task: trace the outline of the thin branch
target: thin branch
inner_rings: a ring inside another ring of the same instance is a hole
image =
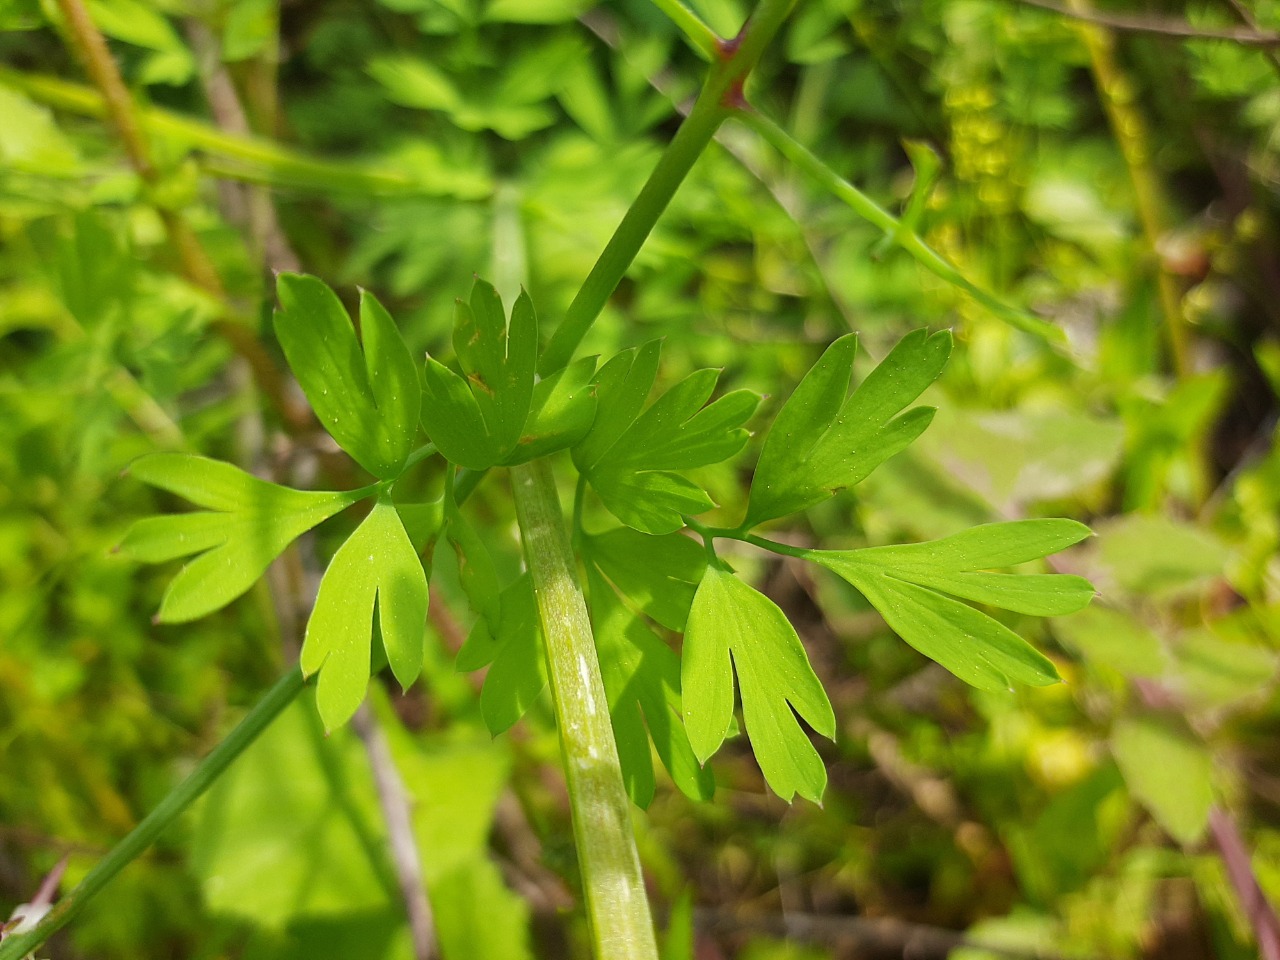
[[[378,721],[366,702],[357,710],[351,726],[363,744],[370,763],[381,810],[388,832],[388,842],[409,925],[415,960],[433,960],[440,955],[432,910],[427,896],[420,859],[412,826],[409,796]]]
[[[698,98],[688,116],[682,122],[558,324],[539,359],[539,373],[546,375],[567,364],[606,304],[683,181],[710,142],[716,130],[742,100],[743,84],[795,5],[795,0],[762,0],[736,37],[721,44]]]
[[[1280,47],[1280,33],[1264,31],[1248,28],[1201,28],[1179,19],[1105,13],[1093,10],[1073,9],[1060,5],[1052,0],[1016,0],[1016,2],[1055,13],[1061,16],[1116,30],[1200,40],[1225,40],[1247,46],[1268,47]]]
[[[963,290],[998,317],[1016,328],[1059,346],[1065,341],[1062,331],[1042,318],[1011,306],[971,281],[900,220],[851,183],[839,175],[774,121],[743,103],[737,103],[734,112],[734,117],[772,146],[797,168],[818,182],[830,193],[853,209],[855,213],[875,226],[892,242],[941,279]],[[769,189],[786,213],[801,227],[802,235],[821,274],[822,267],[799,210],[768,182],[756,164],[743,159],[743,152],[717,136],[717,140]],[[594,11],[579,20],[611,48],[618,49],[618,32],[615,25]],[[848,319],[848,310],[835,295],[833,285],[828,282],[827,286],[837,309]],[[662,77],[650,78],[650,84],[668,96]],[[677,106],[687,120],[691,112],[687,107]],[[675,21],[683,29],[683,21]]]
[[[800,143],[775,121],[752,109],[739,110],[737,117],[757,133],[787,159],[830,193],[850,207],[858,215],[879,228],[892,243],[911,255],[919,264],[941,279],[962,290],[996,316],[1012,326],[1051,344],[1062,345],[1066,341],[1063,331],[1044,319],[1010,305],[970,280],[957,268],[905,224],[840,175],[807,147]]]
[[[1210,813],[1210,830],[1226,869],[1228,877],[1255,935],[1260,957],[1264,960],[1280,960],[1280,921],[1262,891],[1252,866],[1250,856],[1234,820],[1223,808],[1215,807]]]
[[[150,155],[149,147],[137,118],[132,99],[101,32],[97,29],[87,9],[80,0],[56,0],[66,21],[68,41],[81,61],[94,85],[102,94],[110,122],[114,126],[132,166],[145,181],[151,182],[155,180],[157,172]]]
[[[234,83],[221,57],[220,43],[216,35],[199,19],[189,19],[186,25],[186,32],[199,64],[199,73],[212,116],[220,128],[238,136],[248,138],[253,134],[248,118]],[[302,264],[283,231],[271,192],[262,184],[226,185],[243,193],[243,221],[247,223],[252,243],[265,261],[266,267],[274,271],[298,272]]]

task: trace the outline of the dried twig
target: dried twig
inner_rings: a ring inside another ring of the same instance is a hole
[[[1049,11],[1065,17],[1117,30],[1200,40],[1225,40],[1243,45],[1269,48],[1280,47],[1280,33],[1259,30],[1251,28],[1200,28],[1184,20],[1099,12],[1091,9],[1075,9],[1060,5],[1052,0],[1016,0],[1022,4]]]
[[[219,128],[239,136],[248,137],[254,134],[232,77],[222,61],[219,41],[205,23],[193,18],[186,22],[186,33],[197,59],[201,81],[212,115]],[[300,270],[300,261],[281,227],[273,198],[269,189],[261,184],[240,184],[224,181],[219,186],[238,198],[238,219],[247,224],[253,246],[270,270],[296,272]]]
[[[373,713],[365,702],[352,718],[352,727],[362,742],[371,765],[380,807],[388,832],[388,842],[410,929],[415,960],[434,960],[439,954],[433,914],[426,892],[420,859],[412,826],[409,797],[384,735]]]

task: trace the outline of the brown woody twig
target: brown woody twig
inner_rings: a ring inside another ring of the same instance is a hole
[[[1243,45],[1268,48],[1280,46],[1280,33],[1259,30],[1252,28],[1200,28],[1184,20],[1099,12],[1094,10],[1075,9],[1060,5],[1052,0],[1017,0],[1017,2],[1052,12],[1065,17],[1116,30],[1200,40],[1225,40]]]

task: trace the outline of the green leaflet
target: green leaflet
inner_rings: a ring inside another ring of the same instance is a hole
[[[925,430],[933,416],[932,408],[917,407],[902,413],[940,374],[952,349],[950,333],[929,334],[923,328],[906,336],[851,394],[847,396],[857,345],[856,336],[851,334],[834,341],[781,408],[765,441],[753,478],[744,529],[812,507],[840,490],[857,484],[887,459],[902,451]]]
[[[537,342],[537,319],[531,300],[523,290],[513,306],[509,328],[500,297],[491,285],[477,278],[468,304],[458,300],[453,339],[461,374],[428,356],[420,421],[439,450],[451,462],[472,469],[484,469],[503,462],[515,449],[523,434],[533,400]]]
[[[301,492],[263,481],[229,464],[193,455],[164,453],[146,456],[132,463],[127,472],[139,480],[178,495],[210,510],[169,516],[148,517],[134,523],[117,549],[140,562],[158,563],[194,554],[201,554],[184,566],[167,588],[156,620],[169,623],[191,621],[221,608],[246,592],[272,562],[295,538],[350,505],[374,493],[375,486],[346,492]]]
[[[500,595],[502,591],[500,579],[492,558],[484,542],[466,517],[451,502],[445,505],[446,535],[456,554],[461,585],[473,609],[488,626],[490,631],[497,631],[501,616]]]
[[[588,535],[585,539],[585,552],[616,589],[644,614],[668,629],[677,632],[683,632],[694,595],[706,565],[706,551],[695,541],[678,533],[661,536],[646,535],[627,527],[618,527],[597,535]]]
[[[547,677],[542,633],[531,579],[525,572],[501,592],[499,621],[492,629],[484,619],[477,621],[457,657],[457,670],[470,671],[489,666],[481,693],[481,711],[487,727],[495,736],[510,728],[525,713],[547,684]]]
[[[320,422],[346,452],[371,473],[385,480],[398,477],[415,443],[421,398],[421,387],[416,366],[392,319],[372,295],[362,290],[360,311],[363,351],[345,309],[331,289],[315,277],[281,273],[277,285],[280,307],[273,318],[276,332],[289,363]]]
[[[790,803],[796,793],[814,802],[820,802],[827,780],[823,762],[796,719],[797,713],[818,733],[834,739],[836,726],[833,710],[794,628],[777,605],[727,571],[708,565],[696,593],[686,627],[681,678],[683,690],[698,690],[697,696],[685,697],[683,706],[686,728],[695,753],[703,763],[721,746],[733,719],[733,674],[736,669],[746,731],[766,781],[774,792]]]
[[[504,461],[508,465],[523,463],[572,446],[582,439],[591,428],[596,410],[595,386],[592,381],[597,358],[586,356],[556,371],[535,385],[528,421],[515,449]]]
[[[654,748],[680,790],[692,799],[707,800],[714,794],[714,781],[710,769],[700,766],[681,723],[680,658],[637,617],[626,608],[595,566],[587,567],[593,628],[623,775],[631,799],[642,808],[649,806],[655,792],[655,779],[649,742],[652,737]]]
[[[574,450],[574,461],[609,510],[625,524],[648,534],[667,534],[683,528],[683,515],[702,513],[715,505],[701,488],[673,471],[721,462],[739,451],[749,436],[742,426],[758,406],[759,397],[747,390],[734,391],[705,406],[719,378],[718,370],[700,369],[670,389],[641,414],[640,410],[656,379],[659,344],[650,342],[638,350],[627,350],[610,360],[597,375],[597,412],[591,431]]]
[[[807,558],[832,570],[860,590],[902,639],[970,684],[983,689],[1008,689],[1013,681],[1038,686],[1057,682],[1059,677],[1052,663],[1006,626],[954,597],[1031,615],[1052,616],[1074,612],[1086,606],[1095,594],[1092,585],[1081,577],[1066,575],[1021,575],[984,572],[989,569],[1022,563],[1054,553],[1091,535],[1087,527],[1072,520],[1023,520],[984,525],[933,542],[842,551],[806,551]]]
[[[444,521],[444,501],[440,499],[423,502],[396,503],[396,508],[406,532],[417,554],[428,558],[433,555],[436,542],[442,530]]]
[[[593,425],[587,436],[574,448],[572,456],[579,471],[584,472],[593,467],[640,413],[656,378],[661,347],[660,341],[653,340],[638,348],[630,348],[614,356],[600,370],[596,377],[597,407]]]
[[[392,501],[384,495],[357,529],[336,552],[321,581],[315,605],[307,625],[300,663],[304,676],[320,671],[316,704],[327,731],[343,725],[364,700],[369,675],[374,612],[376,607],[381,635],[389,663],[398,682],[406,689],[418,676],[423,662],[428,594],[427,576]]]

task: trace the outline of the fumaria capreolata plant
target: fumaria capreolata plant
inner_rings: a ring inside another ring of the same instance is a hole
[[[684,177],[724,119],[741,116],[936,273],[959,284],[1023,329],[1044,334],[1044,324],[991,301],[918,239],[746,105],[742,83],[792,8],[792,0],[764,0],[738,38],[721,42],[676,2],[662,4],[713,62],[702,94],[551,337],[542,338],[534,303],[521,292],[508,313],[494,287],[481,279],[457,305],[451,356],[415,358],[377,298],[362,293],[357,328],[333,290],[311,275],[280,274],[274,330],[319,423],[373,481],[348,491],[304,492],[269,483],[226,463],[178,452],[148,455],[130,467],[132,478],[185,498],[200,510],[138,520],[120,545],[122,554],[148,564],[188,558],[165,592],[157,619],[178,624],[204,616],[243,595],[292,541],[330,517],[360,504],[364,517],[328,562],[305,633],[300,662],[210,757],[84,881],[56,915],[0,945],[0,960],[24,955],[64,922],[210,783],[314,676],[319,714],[330,731],[350,720],[365,697],[371,673],[386,665],[404,688],[416,682],[423,667],[432,556],[442,540],[453,546],[476,622],[457,660],[463,670],[488,669],[480,704],[494,734],[507,730],[549,685],[558,725],[595,951],[600,958],[657,958],[655,938],[630,821],[630,802],[646,806],[655,791],[654,752],[684,794],[705,801],[715,791],[709,760],[735,728],[735,706],[768,786],[782,798],[821,801],[826,770],[804,727],[832,739],[837,719],[797,632],[779,607],[734,570],[719,545],[737,542],[825,567],[858,590],[902,639],[967,683],[987,690],[1058,682],[1053,663],[983,607],[1045,617],[1071,613],[1089,603],[1094,589],[1079,576],[1008,572],[1080,541],[1089,530],[1071,520],[1035,519],[989,524],[926,543],[838,550],[800,548],[761,536],[762,527],[812,508],[856,484],[923,434],[934,410],[915,404],[941,373],[953,347],[949,332],[911,332],[854,386],[855,335],[833,341],[763,429],[744,516],[735,527],[714,527],[699,519],[716,505],[688,472],[743,456],[760,397],[743,389],[716,396],[719,371],[697,370],[651,400],[661,365],[661,343],[636,344],[609,358],[575,357],[576,349]],[[511,486],[526,561],[521,575],[505,583],[465,502],[479,481],[502,472]],[[434,457],[444,461],[444,494],[430,503],[398,497],[399,481]],[[555,476],[567,453],[576,473],[575,507],[567,527]],[[582,505],[593,496],[615,522],[588,530]]]
[[[190,557],[164,595],[159,618],[174,623],[201,616],[243,594],[293,538],[343,509],[366,500],[369,512],[332,558],[321,582],[301,653],[302,674],[318,676],[316,704],[328,730],[348,721],[364,699],[372,664],[385,660],[400,685],[412,685],[422,669],[432,547],[443,537],[455,547],[477,622],[458,658],[461,669],[489,668],[480,702],[493,733],[508,729],[551,681],[590,897],[615,903],[618,850],[593,863],[592,852],[611,836],[627,847],[626,794],[643,807],[655,792],[650,744],[682,792],[708,800],[715,787],[707,764],[734,726],[736,686],[745,731],[768,785],[782,798],[821,801],[826,769],[799,720],[824,737],[835,737],[836,717],[795,629],[778,605],[736,574],[716,549],[719,541],[739,541],[823,566],[856,587],[901,638],[973,686],[989,689],[1056,683],[1059,675],[1045,655],[973,603],[1041,617],[1072,613],[1090,602],[1094,589],[1080,576],[999,572],[1071,546],[1089,533],[1072,520],[1023,520],[979,526],[933,542],[846,550],[801,549],[757,535],[759,526],[804,511],[855,485],[926,430],[934,410],[913,404],[942,371],[952,347],[950,334],[916,331],[905,338],[850,392],[857,341],[852,334],[834,341],[782,406],[764,435],[742,523],[730,528],[707,527],[696,518],[716,505],[685,471],[725,461],[742,453],[759,396],[739,389],[713,399],[719,371],[697,370],[651,401],[662,349],[655,340],[607,359],[582,358],[539,378],[537,312],[523,292],[507,315],[495,288],[481,279],[457,306],[452,360],[415,363],[390,317],[371,294],[361,296],[359,337],[336,294],[313,276],[281,275],[275,328],[290,364],[321,424],[377,482],[348,492],[302,492],[267,483],[224,463],[184,454],[151,454],[131,466],[135,478],[191,500],[203,511],[141,519],[121,543],[123,553],[147,563]],[[496,468],[509,471],[525,549],[526,572],[503,584],[473,520],[466,516],[459,478]],[[579,509],[567,535],[548,456],[568,450],[581,494],[591,491],[618,523],[605,530],[586,530]],[[434,455],[448,462],[444,496],[430,504],[397,502],[396,481]],[[615,942],[630,943],[649,925],[646,908]],[[663,637],[683,633],[680,655]],[[621,850],[621,862],[634,865],[634,851]]]

